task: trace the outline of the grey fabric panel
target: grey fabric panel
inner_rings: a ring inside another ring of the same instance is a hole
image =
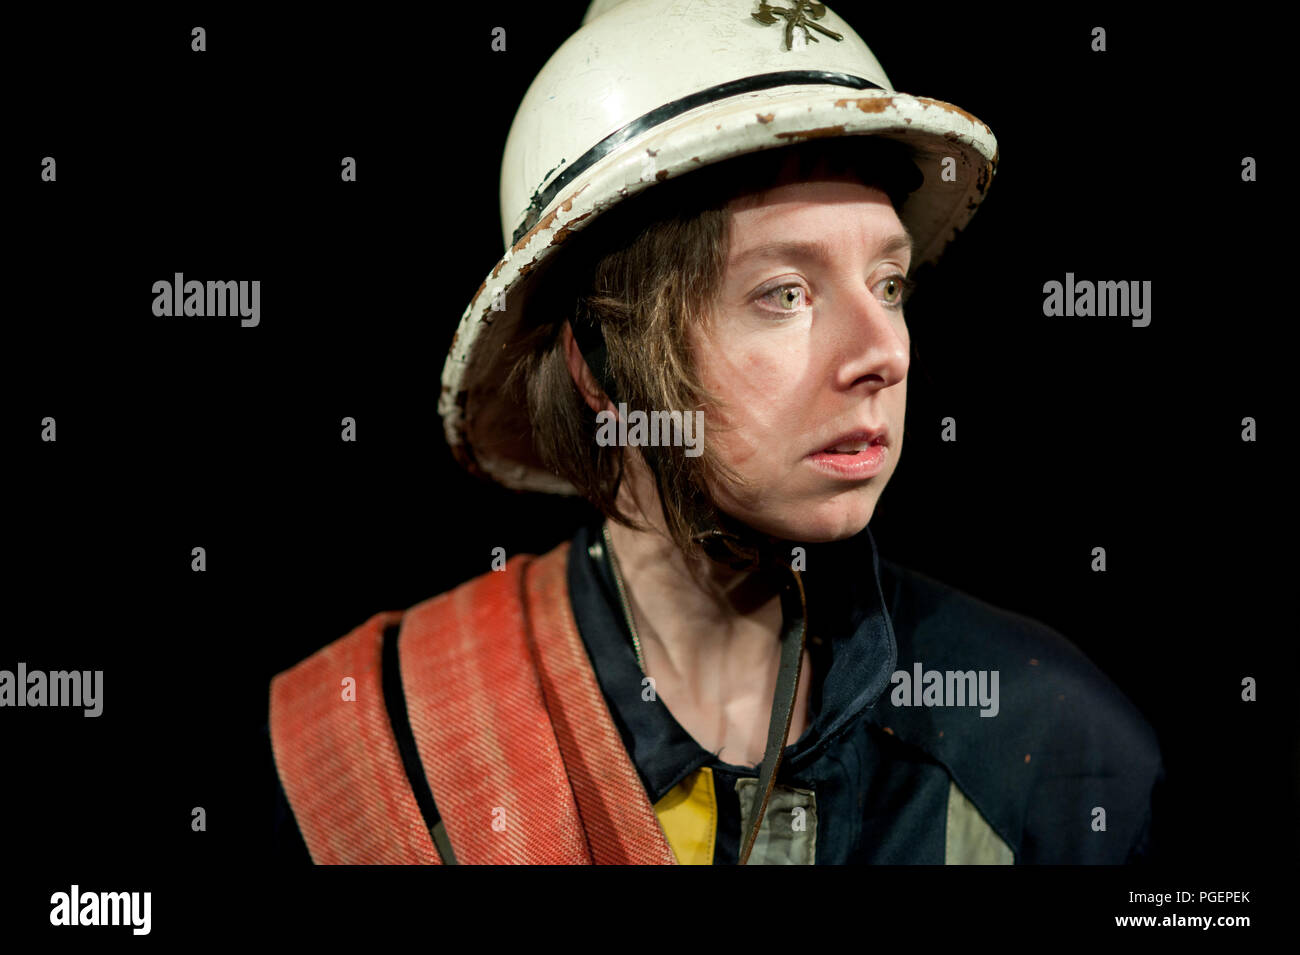
[[[1013,851],[998,835],[974,805],[958,787],[955,782],[950,782],[946,824],[945,855],[945,864],[1014,865]]]
[[[773,789],[748,864],[815,865],[816,849],[817,814],[815,795],[811,790],[794,789],[777,784]],[[740,833],[747,833],[751,824],[750,813],[758,780],[754,778],[740,778],[735,782],[741,810]]]

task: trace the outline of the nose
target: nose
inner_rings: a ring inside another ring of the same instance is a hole
[[[843,389],[868,386],[872,392],[902,382],[908,371],[910,360],[910,339],[901,310],[892,309],[875,296],[874,290],[863,284],[845,293],[842,309],[837,310],[833,335],[828,336],[834,344],[834,376],[836,388]]]

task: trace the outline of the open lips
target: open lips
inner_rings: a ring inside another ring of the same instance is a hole
[[[841,437],[832,444],[813,453],[847,454],[851,455],[859,453],[873,446],[885,444],[885,432],[883,428],[871,431],[857,431]]]

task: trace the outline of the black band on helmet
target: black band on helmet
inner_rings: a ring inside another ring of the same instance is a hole
[[[741,78],[701,90],[651,110],[607,136],[568,166],[547,185],[534,193],[523,221],[513,234],[511,242],[513,246],[536,225],[542,213],[563,187],[610,152],[649,129],[662,124],[680,114],[704,104],[744,93],[782,86],[819,84],[843,86],[858,89],[884,89],[863,77],[838,72],[814,70],[794,70],[767,73]]]

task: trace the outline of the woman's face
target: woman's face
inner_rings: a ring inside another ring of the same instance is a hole
[[[863,530],[897,465],[902,445],[910,342],[900,303],[911,258],[911,241],[885,193],[855,181],[822,179],[779,186],[732,202],[729,258],[713,321],[691,333],[703,383],[724,401],[724,409],[705,409],[704,438],[749,486],[713,486],[712,492],[721,509],[761,531],[786,539],[815,542],[843,539]]]

